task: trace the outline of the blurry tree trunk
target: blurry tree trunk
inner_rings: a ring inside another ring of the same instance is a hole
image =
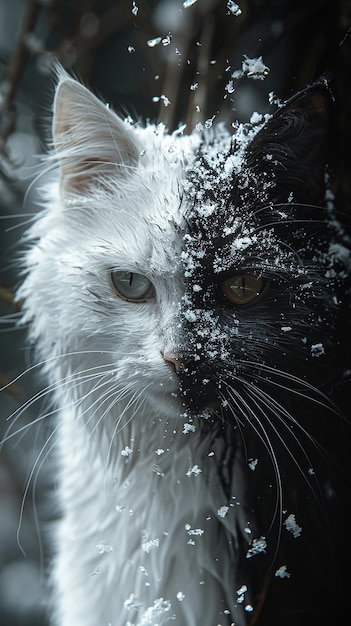
[[[336,121],[337,127],[337,152],[335,165],[336,181],[337,185],[336,190],[339,207],[348,215],[351,207],[351,4],[349,0],[340,0],[339,17],[339,43],[336,55],[336,89],[337,111]]]

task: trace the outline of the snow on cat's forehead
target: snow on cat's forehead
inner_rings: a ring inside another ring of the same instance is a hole
[[[247,149],[254,138],[271,116],[264,116],[256,114],[252,118],[252,122],[243,124],[236,124],[234,134],[230,133],[224,124],[220,123],[214,127],[211,133],[204,137],[200,145],[195,159],[189,163],[186,169],[186,179],[183,183],[184,192],[191,201],[195,201],[194,209],[199,216],[207,207],[201,207],[199,203],[206,195],[206,191],[211,192],[212,199],[216,191],[219,196],[224,184],[231,186],[233,177],[245,170]]]
[[[176,166],[178,165],[183,166],[188,162],[193,160],[195,154],[201,143],[201,139],[200,135],[194,133],[190,135],[183,134],[184,126],[170,134],[164,124],[161,123],[156,126],[151,124],[145,127],[133,126],[133,130],[141,140],[142,148],[140,155],[141,163],[149,161],[156,164],[158,160],[164,160],[167,164]],[[125,121],[126,124],[132,126],[133,122],[129,117]]]
[[[143,128],[133,124],[133,120],[129,116],[125,120],[125,124],[133,129],[139,137],[144,148],[141,153],[141,157],[145,154],[151,155],[154,150],[161,156],[160,149],[163,155],[170,163],[182,161],[183,165],[188,159],[191,163],[199,153],[206,154],[209,159],[216,161],[217,156],[227,158],[232,145],[233,138],[235,138],[235,152],[237,157],[242,156],[249,143],[271,116],[267,115],[263,116],[255,112],[250,123],[233,123],[233,129],[231,133],[224,122],[215,123],[207,130],[203,128],[199,131],[195,129],[190,133],[186,125],[182,125],[170,134],[163,123],[156,125],[150,124]]]
[[[206,218],[215,207],[208,205],[207,191],[212,198],[214,191],[218,201],[225,186],[231,186],[233,177],[244,169],[246,149],[257,133],[267,121],[267,117],[257,115],[251,124],[236,124],[233,134],[223,123],[215,124],[204,133],[194,131],[187,136],[182,128],[172,133],[168,133],[164,125],[142,127],[133,126],[128,119],[124,122],[130,125],[140,141],[141,147],[139,162],[140,169],[135,171],[135,175],[149,181],[153,189],[153,207],[151,211],[155,211],[161,220],[176,222],[179,226],[183,226],[182,221],[184,214],[190,219],[195,211],[198,217]]]
[[[231,134],[224,123],[214,124],[210,130],[204,133],[194,131],[190,134],[184,134],[186,127],[182,127],[170,134],[163,124],[151,125],[141,128],[134,126],[134,130],[141,140],[143,148],[140,154],[140,164],[150,165],[157,168],[162,160],[162,165],[185,168],[186,178],[191,171],[193,176],[198,175],[200,181],[206,178],[206,172],[205,161],[214,170],[218,171],[220,178],[227,177],[242,170],[246,149],[257,133],[264,125],[270,116],[262,116],[256,113],[253,123],[241,124],[236,124]],[[127,117],[126,124],[133,124]],[[233,140],[235,140],[235,150],[233,150]]]

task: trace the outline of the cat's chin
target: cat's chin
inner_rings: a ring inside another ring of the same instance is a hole
[[[146,394],[146,398],[148,405],[155,415],[166,418],[178,418],[183,413],[184,409],[181,401],[179,392],[170,391],[165,389],[161,386],[155,390],[155,389]]]

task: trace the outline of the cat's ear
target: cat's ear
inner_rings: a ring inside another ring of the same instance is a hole
[[[56,90],[54,102],[53,127],[53,138],[55,150],[60,165],[61,185],[64,192],[82,193],[94,184],[103,185],[113,175],[125,176],[129,170],[137,165],[141,150],[140,146],[134,131],[85,87],[62,71]]]
[[[318,83],[299,93],[288,101],[277,111],[256,136],[249,150],[247,157],[247,163],[254,171],[270,173],[275,182],[278,194],[283,195],[292,191],[296,200],[308,202],[317,202],[323,198],[325,186],[325,172],[331,127],[333,104],[333,99],[327,85],[323,83]]]

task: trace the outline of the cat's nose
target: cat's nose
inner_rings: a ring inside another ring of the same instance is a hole
[[[166,363],[174,370],[176,374],[179,374],[181,366],[181,360],[179,356],[172,352],[165,351],[162,355]]]

